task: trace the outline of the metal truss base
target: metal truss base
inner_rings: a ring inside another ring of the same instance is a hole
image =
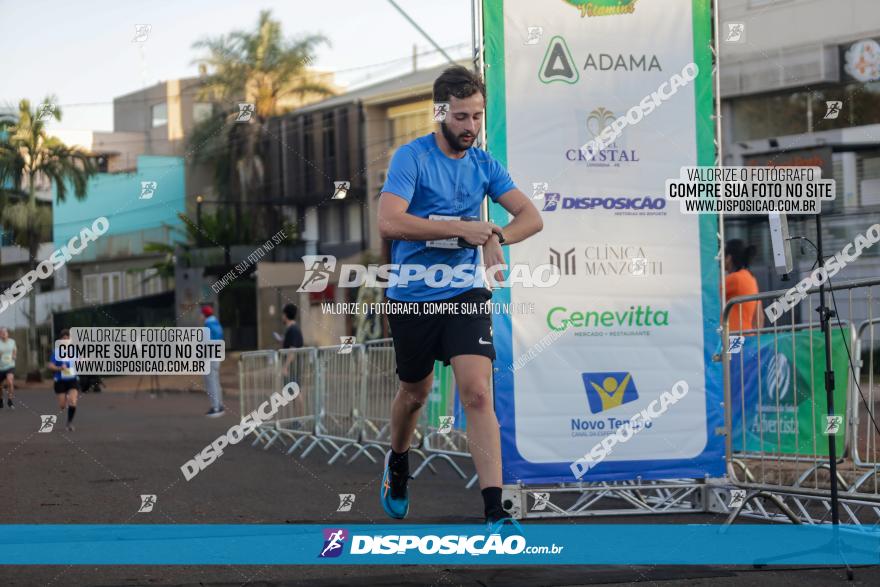
[[[506,485],[503,489],[503,505],[517,519],[565,518],[574,517],[693,513],[706,511],[704,500],[705,480],[676,479],[675,480],[637,481],[561,484],[543,486]]]
[[[739,506],[732,509],[727,506],[730,502],[730,487],[707,487],[709,511],[729,513],[726,524],[733,524],[739,517],[776,522],[799,524],[831,524],[831,512],[830,499],[826,497],[750,488],[745,490],[745,497]],[[840,495],[839,500],[840,523],[876,528],[880,528],[880,503]]]

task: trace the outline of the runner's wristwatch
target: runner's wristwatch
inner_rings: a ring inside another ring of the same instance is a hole
[[[498,231],[493,231],[493,233],[497,235],[499,239],[499,244],[503,244],[506,242],[502,232],[501,229],[496,230]]]

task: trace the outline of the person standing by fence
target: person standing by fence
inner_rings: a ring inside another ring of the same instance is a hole
[[[0,326],[0,408],[3,408],[2,383],[6,383],[8,403],[9,408],[14,410],[14,380],[15,362],[17,354],[16,341],[10,337],[7,328]]]
[[[304,341],[302,332],[296,321],[298,310],[297,306],[293,303],[289,303],[284,306],[282,319],[285,327],[285,331],[282,348],[300,348],[304,346]]]
[[[296,320],[298,313],[298,309],[296,305],[292,303],[288,303],[283,307],[282,314],[282,318],[285,328],[285,332],[282,345],[282,349],[295,349],[304,347],[304,340],[302,332]],[[284,366],[284,370],[286,383],[298,383],[295,372],[295,366],[296,364],[293,353],[286,355]],[[296,417],[301,417],[305,415],[305,406],[303,396],[305,394],[300,394],[293,401],[293,409]],[[299,423],[295,422],[291,424],[295,428],[299,428]]]
[[[225,412],[222,400],[222,389],[220,379],[220,361],[211,361],[208,373],[204,376],[205,380],[206,390],[211,402],[211,407],[205,416],[213,418],[222,416]],[[204,324],[209,330],[210,340],[223,340],[223,328],[211,307],[206,305],[202,307],[201,311],[204,318]]]
[[[750,262],[756,250],[753,245],[747,247],[741,239],[730,239],[725,244],[725,270],[727,274],[725,280],[726,301],[734,297],[759,294],[759,288],[756,279],[748,268]],[[763,327],[763,323],[759,300],[741,303],[731,311],[729,317],[729,332],[732,334]]]

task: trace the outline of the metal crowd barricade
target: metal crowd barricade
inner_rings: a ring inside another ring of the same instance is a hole
[[[852,490],[861,491],[863,486],[875,494],[880,493],[880,454],[878,454],[878,416],[875,403],[880,400],[875,380],[880,372],[880,343],[876,340],[880,332],[880,318],[872,315],[858,326],[857,333],[857,375],[858,386],[853,386],[851,399],[852,411],[851,429],[852,433],[852,454],[854,463],[857,467],[869,469],[853,482]]]
[[[390,446],[390,423],[391,407],[399,387],[396,369],[394,349],[391,339],[382,339],[365,343],[365,367],[366,389],[361,406],[361,412],[363,416],[362,439],[364,446],[362,451],[374,446],[380,448]]]
[[[345,347],[338,345],[317,348],[316,353],[317,374],[316,399],[316,417],[315,434],[311,443],[302,454],[301,458],[305,457],[317,446],[329,445],[334,452],[327,464],[333,464],[350,447],[357,449],[362,448],[361,440],[362,421],[361,408],[366,388],[365,365],[365,349],[363,343]],[[354,455],[363,454],[373,462],[377,462],[368,451],[361,451]]]
[[[286,454],[292,454],[304,441],[315,436],[317,395],[317,350],[311,347],[295,349],[285,349],[278,351],[278,366],[280,373],[280,385],[284,387],[290,383],[296,383],[299,388],[299,394],[296,399],[280,409],[274,422],[277,435],[267,444],[267,448],[276,438],[289,439],[292,443]]]
[[[261,404],[269,398],[273,392],[281,390],[277,365],[278,359],[276,351],[272,350],[258,351],[243,352],[239,358],[239,412],[241,417],[253,411]],[[263,422],[254,432],[256,438],[251,445],[265,441],[272,436],[275,428],[273,422]]]
[[[390,432],[392,404],[400,386],[396,371],[396,362],[392,338],[386,338],[365,343],[365,367],[366,389],[361,407],[362,421],[362,447],[348,462],[352,461],[363,452],[372,448],[378,450],[384,459],[384,453],[390,448],[391,442]],[[424,436],[424,427],[427,420],[424,409],[411,441],[410,453],[420,456],[423,460],[427,458],[421,448]],[[432,471],[436,472],[432,465],[428,465]]]
[[[428,405],[423,410],[426,417],[423,447],[427,457],[413,473],[411,477],[416,478],[426,467],[430,467],[433,460],[438,459],[445,461],[456,471],[462,479],[468,478],[452,457],[470,457],[465,429],[465,413],[457,399],[452,368],[436,361],[434,372],[434,382]],[[468,489],[478,480],[475,474],[466,485]]]
[[[347,455],[349,464],[363,454],[373,463],[377,454],[381,459],[390,446],[390,420],[392,404],[399,388],[392,339],[382,339],[344,349],[340,344],[327,347],[245,352],[240,356],[239,365],[241,415],[249,413],[292,380],[299,385],[300,393],[296,400],[279,409],[272,421],[262,423],[255,432],[254,446],[263,442],[264,451],[279,442],[287,447],[288,456],[303,447],[300,458],[306,458],[316,447],[331,455],[328,465]],[[428,403],[423,409],[412,441],[411,452],[424,459],[412,476],[418,476],[426,467],[436,474],[433,460],[444,460],[464,479],[466,475],[452,457],[470,457],[465,430],[464,412],[457,400],[451,366],[435,364],[434,383]],[[475,474],[466,487],[470,487],[478,480]],[[351,457],[346,454],[349,448],[355,449]]]
[[[761,302],[766,306],[785,294],[785,290],[735,298],[726,303],[723,314],[723,343],[725,425],[728,478],[733,485],[746,490],[746,497],[730,516],[731,521],[739,514],[812,523],[825,520],[829,514],[831,489],[828,436],[833,433],[836,439],[834,458],[842,510],[853,524],[870,515],[880,519],[880,494],[877,490],[876,430],[865,409],[858,411],[864,399],[873,402],[873,379],[865,386],[856,369],[860,361],[858,339],[869,328],[861,320],[878,314],[873,288],[880,285],[878,278],[826,284],[827,306],[834,312],[829,319],[834,387],[834,420],[828,420],[825,384],[825,340],[816,311],[819,305],[818,288],[809,290],[807,297],[773,324],[760,328],[730,332],[728,319],[735,312],[746,315],[746,303]],[[768,514],[759,498],[769,498],[782,512],[782,516]],[[796,321],[795,313],[804,318]],[[857,332],[853,324],[861,324]]]

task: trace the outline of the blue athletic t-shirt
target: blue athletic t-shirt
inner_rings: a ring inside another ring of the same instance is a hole
[[[505,168],[485,151],[475,147],[469,148],[461,159],[453,159],[446,156],[436,143],[433,132],[400,147],[392,158],[382,191],[394,194],[409,202],[407,213],[424,218],[431,215],[479,217],[482,200],[488,194],[494,203],[504,194],[516,187]],[[426,241],[407,241],[393,240],[391,247],[391,263],[421,265],[427,267],[437,264],[448,265],[453,268],[462,265],[477,265],[479,258],[477,249],[447,249],[426,247]],[[472,287],[486,287],[480,277],[466,287],[454,287],[455,283],[465,283],[460,279],[454,279],[446,286],[428,286],[424,279],[410,280],[405,287],[396,285],[388,288],[387,297],[397,301],[430,301],[447,299],[467,291]],[[442,276],[438,271],[432,281],[438,282]]]
[[[77,377],[73,368],[73,360],[64,360],[58,359],[54,351],[54,349],[50,357],[50,362],[56,366],[61,367],[66,369],[66,371],[55,371],[53,377],[55,381],[68,380],[75,380]]]

